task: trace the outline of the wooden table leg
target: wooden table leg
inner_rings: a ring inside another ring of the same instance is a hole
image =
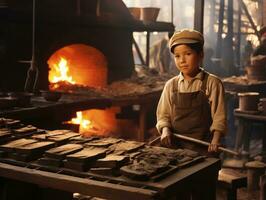
[[[147,115],[149,108],[149,107],[150,106],[144,104],[140,105],[139,121],[139,125],[138,140],[139,141],[143,142],[145,139],[145,134],[147,131]]]
[[[236,151],[240,151],[243,150],[242,153],[244,153],[243,157],[249,157],[249,150],[250,142],[251,128],[251,124],[245,120],[241,119],[238,119],[237,121],[238,123],[237,128],[237,132],[235,145],[235,149]]]
[[[240,151],[243,143],[243,135],[244,129],[243,120],[239,119],[236,120],[237,130],[236,134],[235,147],[235,151]]]
[[[243,132],[244,130],[243,134],[244,138],[243,136],[243,150],[249,154],[250,143],[250,139],[252,128],[251,124],[250,123],[250,122],[243,120],[244,129]]]
[[[263,133],[262,140],[263,138],[262,149],[262,153],[261,153],[263,160],[263,162],[266,162],[266,123],[264,123],[263,126]]]
[[[262,200],[266,199],[266,175],[262,175],[260,178],[260,200]]]

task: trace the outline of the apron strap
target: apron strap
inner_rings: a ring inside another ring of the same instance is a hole
[[[203,76],[202,81],[201,89],[205,94],[206,92],[206,90],[207,82],[209,74],[205,72],[203,72]],[[178,89],[179,77],[177,77],[177,87],[173,87],[173,93],[178,92]]]
[[[178,85],[179,81],[179,76],[177,76],[176,83],[177,83],[176,87],[173,87],[172,90],[173,95],[174,94],[178,92],[178,87],[179,83]]]
[[[203,72],[203,78],[202,82],[201,89],[205,94],[206,92],[206,90],[207,82],[209,74],[205,72]]]

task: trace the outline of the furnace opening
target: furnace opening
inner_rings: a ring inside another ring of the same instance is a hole
[[[108,71],[107,64],[107,60],[103,53],[99,50],[91,46],[86,45],[82,44],[71,44],[73,45],[66,46],[54,52],[48,60],[49,71],[48,75],[49,85],[50,90],[54,90],[64,86],[64,84],[76,84],[88,86],[93,87],[103,87],[107,85],[107,75]]]
[[[69,84],[74,86],[71,88],[75,88],[75,85],[80,85],[97,88],[104,88],[107,84],[107,60],[103,53],[99,50],[91,46],[86,45],[82,44],[74,44],[62,48],[56,51],[48,60],[49,70],[48,78],[49,82],[49,86],[50,90],[59,90],[65,87],[69,88]],[[76,112],[76,117],[67,123],[80,124],[79,132],[85,136],[97,135],[104,136],[113,135],[117,130],[117,123],[115,117],[117,112],[117,108],[111,108],[103,110],[93,109],[84,111]]]

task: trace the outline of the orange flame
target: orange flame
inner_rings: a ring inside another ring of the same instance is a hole
[[[79,124],[81,128],[87,129],[91,128],[90,126],[92,125],[91,121],[84,119],[81,111],[80,111],[76,113],[76,118],[72,118],[71,121],[71,123],[75,124]]]
[[[115,117],[117,110],[118,109],[111,108],[110,109],[102,110],[93,109],[84,111],[80,112],[82,111],[76,113],[76,118],[72,118],[68,123],[74,124],[78,124],[80,125],[79,132],[81,134],[84,136],[89,136],[93,135],[102,136],[107,136],[116,132],[117,132],[117,125]]]
[[[53,65],[49,74],[49,81],[52,83],[56,83],[62,81],[68,82],[72,84],[75,84],[75,82],[72,77],[68,75],[69,70],[68,63],[66,59],[62,57],[60,57],[60,59],[59,63],[53,64]]]

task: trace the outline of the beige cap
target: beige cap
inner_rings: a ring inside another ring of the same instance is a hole
[[[169,46],[172,53],[173,53],[174,47],[177,45],[182,44],[186,44],[199,43],[203,45],[204,43],[204,39],[203,35],[199,32],[195,30],[189,29],[182,29],[184,30],[176,31],[174,34],[171,38],[169,42]]]

